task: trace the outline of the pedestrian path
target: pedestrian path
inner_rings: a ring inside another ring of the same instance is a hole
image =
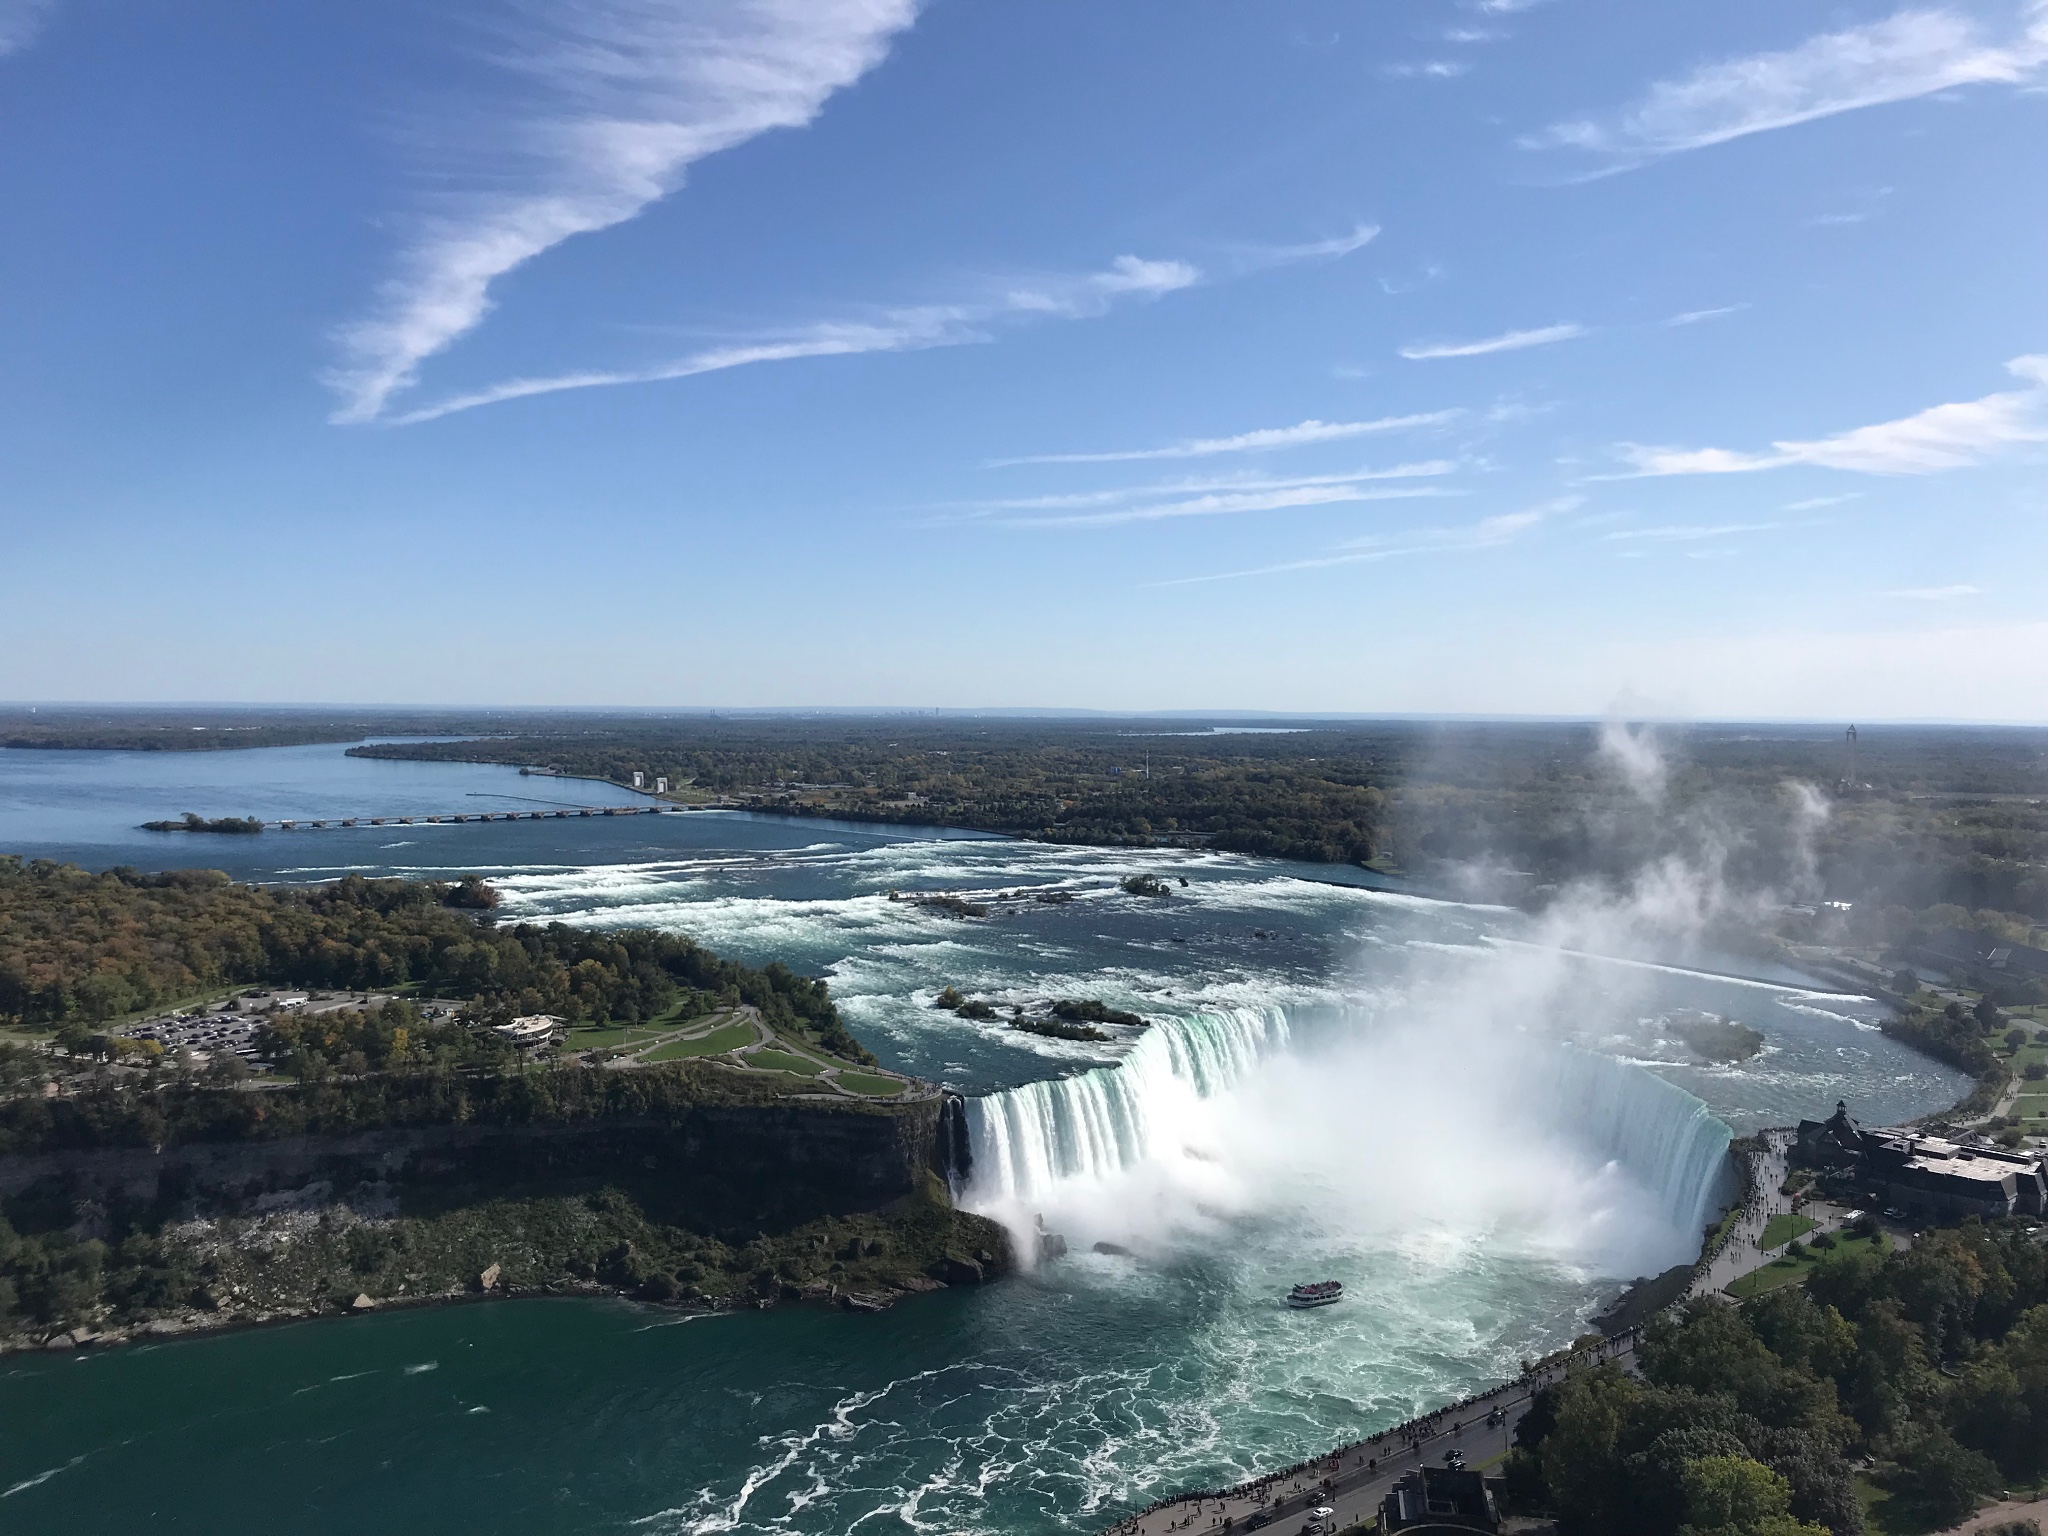
[[[1562,1379],[1568,1369],[1609,1361],[1629,1364],[1637,1340],[1633,1330],[1550,1363],[1494,1390],[1425,1415],[1323,1456],[1231,1489],[1190,1494],[1163,1501],[1111,1528],[1105,1536],[1162,1536],[1184,1530],[1202,1536],[1276,1526],[1290,1536],[1319,1509],[1331,1511],[1322,1521],[1328,1529],[1342,1530],[1370,1519],[1395,1482],[1421,1465],[1444,1465],[1446,1455],[1456,1449],[1471,1469],[1483,1469],[1506,1457],[1515,1429],[1537,1391]]]

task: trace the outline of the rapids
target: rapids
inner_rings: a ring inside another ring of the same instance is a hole
[[[1213,854],[1070,848],[730,815],[251,837],[220,848],[256,879],[485,872],[506,897],[501,919],[672,927],[747,961],[782,960],[829,980],[854,1030],[887,1062],[968,1095],[972,1152],[958,1195],[1032,1236],[1041,1216],[1072,1251],[1000,1285],[913,1299],[876,1318],[794,1309],[699,1318],[624,1303],[528,1302],[392,1314],[140,1348],[8,1360],[0,1370],[0,1521],[13,1531],[128,1532],[151,1524],[221,1533],[495,1530],[578,1533],[1088,1532],[1167,1489],[1232,1481],[1467,1393],[1565,1341],[1630,1277],[1689,1257],[1714,1206],[1727,1136],[1849,1101],[1867,1122],[1910,1117],[1959,1098],[1963,1081],[1875,1032],[1876,1008],[1770,972],[1749,978],[1556,954],[1512,912],[1426,900],[1356,872]],[[196,845],[147,843],[124,830],[146,814],[231,813],[292,801],[294,764],[316,765],[318,795],[363,815],[440,790],[319,748],[167,764],[104,759],[46,851],[101,864],[196,856]],[[1152,1021],[1101,1043],[1051,1040],[933,1008],[948,984],[998,1005],[1094,997]],[[1765,1036],[1764,1054],[1733,1068],[1697,1062],[1667,1027],[1681,1009],[1733,1016]],[[36,822],[61,763],[0,758],[0,796],[17,830]],[[996,915],[968,922],[889,898],[890,890],[971,892]],[[1291,1283],[1343,1279],[1343,1305],[1299,1314],[1280,1304]],[[480,774],[453,786],[480,798],[567,791]],[[1128,896],[1117,881],[1140,870],[1169,880],[1171,897]]]

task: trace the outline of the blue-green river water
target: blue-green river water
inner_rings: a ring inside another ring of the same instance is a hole
[[[960,1532],[1087,1531],[1173,1487],[1230,1481],[1463,1394],[1564,1340],[1629,1277],[1690,1258],[1727,1131],[1786,1122],[1847,1097],[1866,1122],[1917,1115],[1961,1096],[1961,1080],[1877,1034],[1875,1006],[1780,977],[1732,978],[1672,934],[1657,966],[1629,903],[1590,904],[1550,924],[1383,889],[1360,872],[1211,854],[1094,850],[726,813],[188,838],[138,833],[135,823],[184,811],[308,818],[622,802],[624,792],[481,767],[371,762],[317,747],[192,755],[0,751],[0,851],[140,868],[205,862],[249,879],[315,880],[341,873],[486,873],[506,895],[506,917],[669,926],[746,960],[779,959],[829,979],[854,1029],[888,1062],[975,1095],[976,1164],[959,1198],[1026,1229],[1039,1216],[1071,1238],[1073,1256],[983,1290],[939,1292],[872,1317],[796,1309],[700,1318],[621,1302],[498,1303],[321,1323],[121,1350],[0,1360],[0,1530],[32,1532]],[[1048,1041],[932,1009],[947,983],[998,1001],[1088,995],[1147,1014],[1154,1028],[1102,1046]],[[1692,1064],[1667,1029],[1688,1008],[1740,1018],[1766,1035],[1765,1054],[1738,1069]],[[889,891],[972,891],[996,910],[969,922],[889,899]],[[1277,1299],[1297,1279],[1342,1278],[1344,1306],[1292,1314]],[[1140,869],[1169,879],[1170,898],[1126,896],[1115,882]],[[1060,904],[1002,896],[1051,888],[1072,893]]]

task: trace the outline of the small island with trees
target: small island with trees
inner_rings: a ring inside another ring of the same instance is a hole
[[[223,817],[206,819],[193,812],[186,812],[179,819],[144,822],[141,826],[142,830],[156,832],[185,832],[242,835],[260,834],[264,829],[264,822],[258,818]]]

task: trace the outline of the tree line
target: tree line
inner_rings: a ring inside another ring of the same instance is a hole
[[[1849,1459],[1868,1458],[1907,1529],[1942,1529],[1974,1510],[1979,1495],[2034,1481],[2048,1471],[2048,1254],[2017,1222],[1930,1231],[1902,1252],[1832,1244],[1808,1280],[1734,1306],[1713,1298],[1691,1303],[1678,1320],[1652,1324],[1638,1352],[1640,1378],[1610,1365],[1579,1371],[1539,1394],[1520,1426],[1507,1469],[1510,1493],[1522,1506],[1554,1513],[1565,1536],[1857,1536],[1864,1526]]]
[[[756,969],[725,959],[685,937],[648,930],[589,931],[562,925],[495,925],[486,920],[492,898],[481,882],[373,880],[357,875],[306,889],[240,885],[212,871],[90,873],[72,866],[0,856],[0,1020],[35,1029],[98,1023],[221,987],[257,983],[367,991],[406,988],[471,1002],[470,1014],[486,1022],[522,1014],[551,1013],[572,1021],[639,1023],[677,1007],[754,1006],[768,1023],[852,1061],[874,1061],[846,1028],[823,981],[802,977],[776,962]]]

